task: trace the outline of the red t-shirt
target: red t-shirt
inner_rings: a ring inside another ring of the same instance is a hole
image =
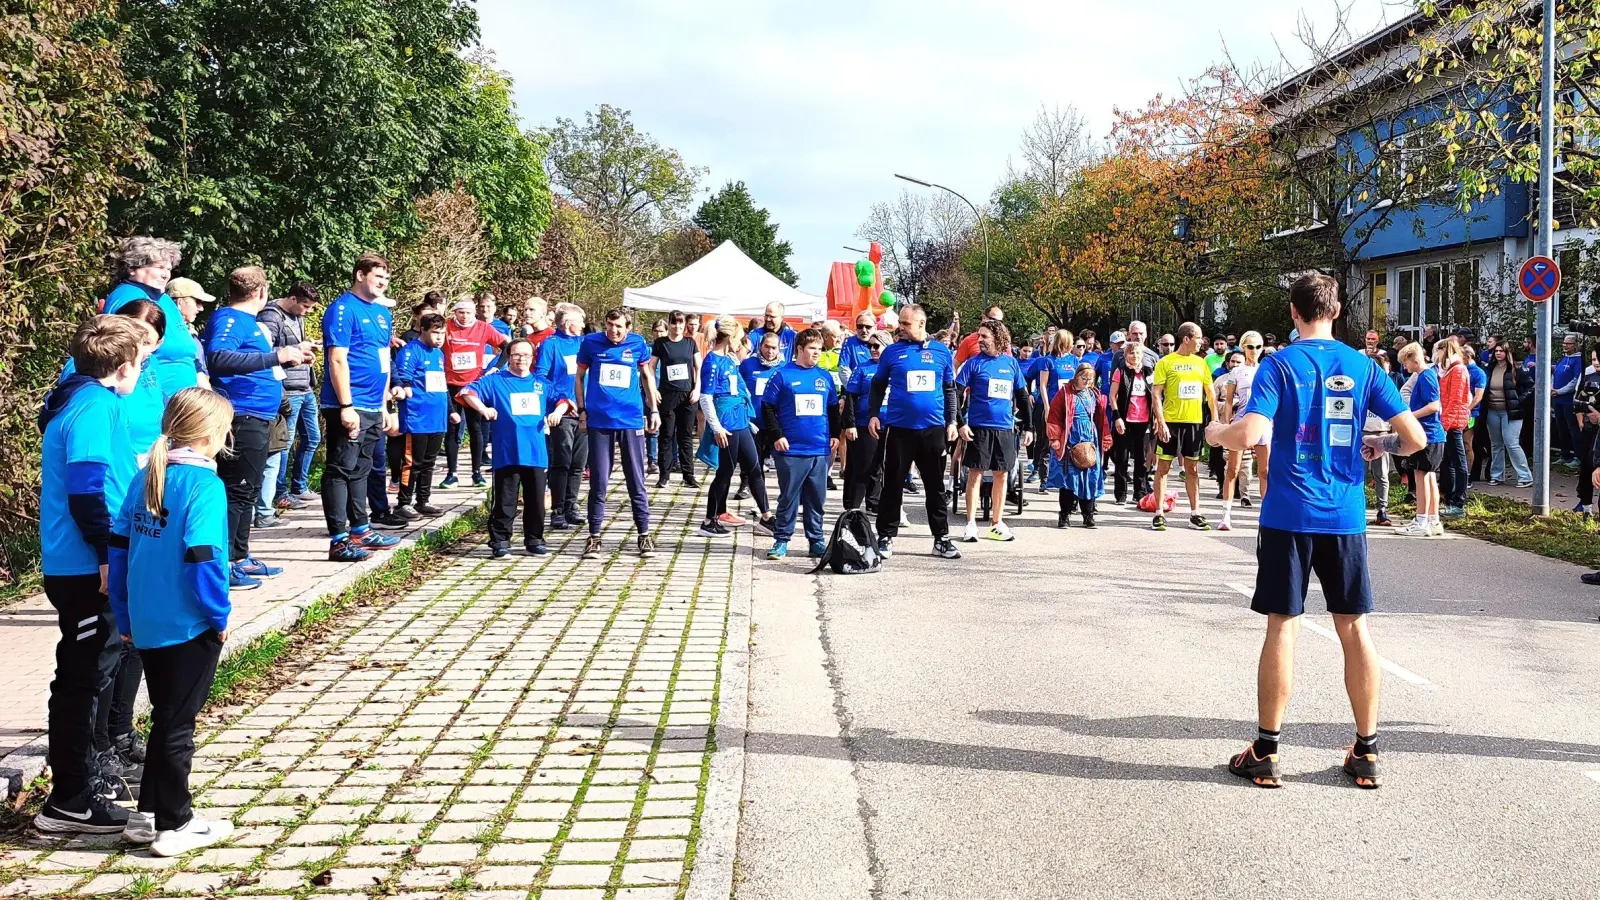
[[[527,335],[524,339],[528,341],[533,349],[534,355],[533,367],[537,368],[540,349],[543,342],[554,334],[555,330],[552,326],[543,330]]]
[[[452,319],[448,319],[446,327],[446,338],[443,346],[447,385],[457,387],[468,385],[480,376],[484,363],[484,348],[486,344],[495,347],[501,346],[506,338],[488,322],[479,319],[470,326],[461,327]]]

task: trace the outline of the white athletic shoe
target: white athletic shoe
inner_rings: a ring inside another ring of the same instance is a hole
[[[961,538],[961,542],[972,543],[977,542],[980,538],[980,529],[976,522],[968,522]]]
[[[1403,536],[1420,536],[1425,537],[1430,535],[1431,530],[1428,523],[1419,519],[1415,519],[1405,525],[1395,529],[1394,533]]]
[[[899,528],[907,528],[911,527],[911,523],[904,509],[900,512]]]
[[[124,842],[134,844],[148,844],[154,841],[157,836],[152,816],[143,812],[131,811],[122,836]]]
[[[1014,535],[1009,527],[1006,523],[1002,522],[991,527],[986,536],[990,540],[1006,542],[1014,540]]]
[[[175,857],[225,840],[233,833],[233,824],[227,821],[207,820],[195,815],[183,828],[159,832],[151,846],[151,852],[157,857]]]
[[[1441,520],[1436,518],[1429,521],[1430,536],[1444,536],[1445,530]]]

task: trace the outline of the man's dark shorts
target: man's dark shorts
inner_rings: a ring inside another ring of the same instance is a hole
[[[1421,473],[1438,472],[1441,467],[1445,445],[1442,441],[1438,443],[1430,443],[1406,458],[1410,471]]]
[[[1198,460],[1205,451],[1206,444],[1203,435],[1203,428],[1200,424],[1190,423],[1169,423],[1168,427],[1170,435],[1169,440],[1157,442],[1157,453],[1159,458],[1170,460],[1181,458]]]
[[[1316,575],[1322,588],[1328,611],[1337,615],[1363,615],[1372,612],[1373,602],[1367,562],[1367,540],[1365,534],[1304,534],[1263,527],[1258,532],[1258,572],[1251,608],[1259,613],[1298,616],[1303,614],[1311,575]]]

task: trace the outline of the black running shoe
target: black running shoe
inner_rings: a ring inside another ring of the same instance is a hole
[[[1197,513],[1191,515],[1189,522],[1192,528],[1202,531],[1209,531],[1211,528],[1205,516]]]
[[[52,798],[34,818],[34,827],[42,833],[55,834],[121,834],[128,824],[129,811],[113,804],[104,798],[91,793],[87,800],[80,800],[75,803],[59,803]]]
[[[1167,524],[1165,516],[1157,514],[1153,519],[1151,524],[1151,528],[1156,531],[1167,531]]]
[[[938,538],[934,541],[933,550],[934,555],[949,560],[956,560],[961,558],[961,553],[947,536]]]
[[[1352,777],[1358,787],[1365,789],[1376,789],[1380,787],[1381,780],[1376,753],[1356,756],[1354,744],[1347,748],[1347,754],[1342,767],[1344,773]]]
[[[1280,754],[1269,754],[1265,759],[1256,757],[1253,740],[1244,751],[1231,758],[1228,765],[1228,771],[1238,777],[1250,779],[1255,784],[1262,787],[1272,788],[1281,787]]]

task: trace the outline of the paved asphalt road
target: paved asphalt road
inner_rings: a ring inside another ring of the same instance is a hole
[[[1355,789],[1337,768],[1353,733],[1341,679],[1341,656],[1324,612],[1308,616],[1284,744],[1286,787],[1271,792],[1232,778],[1223,763],[1254,734],[1256,662],[1264,621],[1247,608],[1255,568],[1253,516],[1233,533],[1149,532],[1145,516],[1107,506],[1098,531],[1054,530],[1053,499],[1031,494],[1015,543],[962,545],[967,558],[951,564],[931,557],[924,526],[903,534],[889,570],[876,577],[807,577],[801,561],[757,564],[749,749],[739,853],[738,898],[1239,898],[1332,897],[1567,898],[1600,896],[1600,594],[1579,584],[1572,566],[1464,538],[1425,539],[1373,536],[1371,553],[1379,610],[1371,626],[1386,662],[1381,743],[1387,783],[1376,793]]]

